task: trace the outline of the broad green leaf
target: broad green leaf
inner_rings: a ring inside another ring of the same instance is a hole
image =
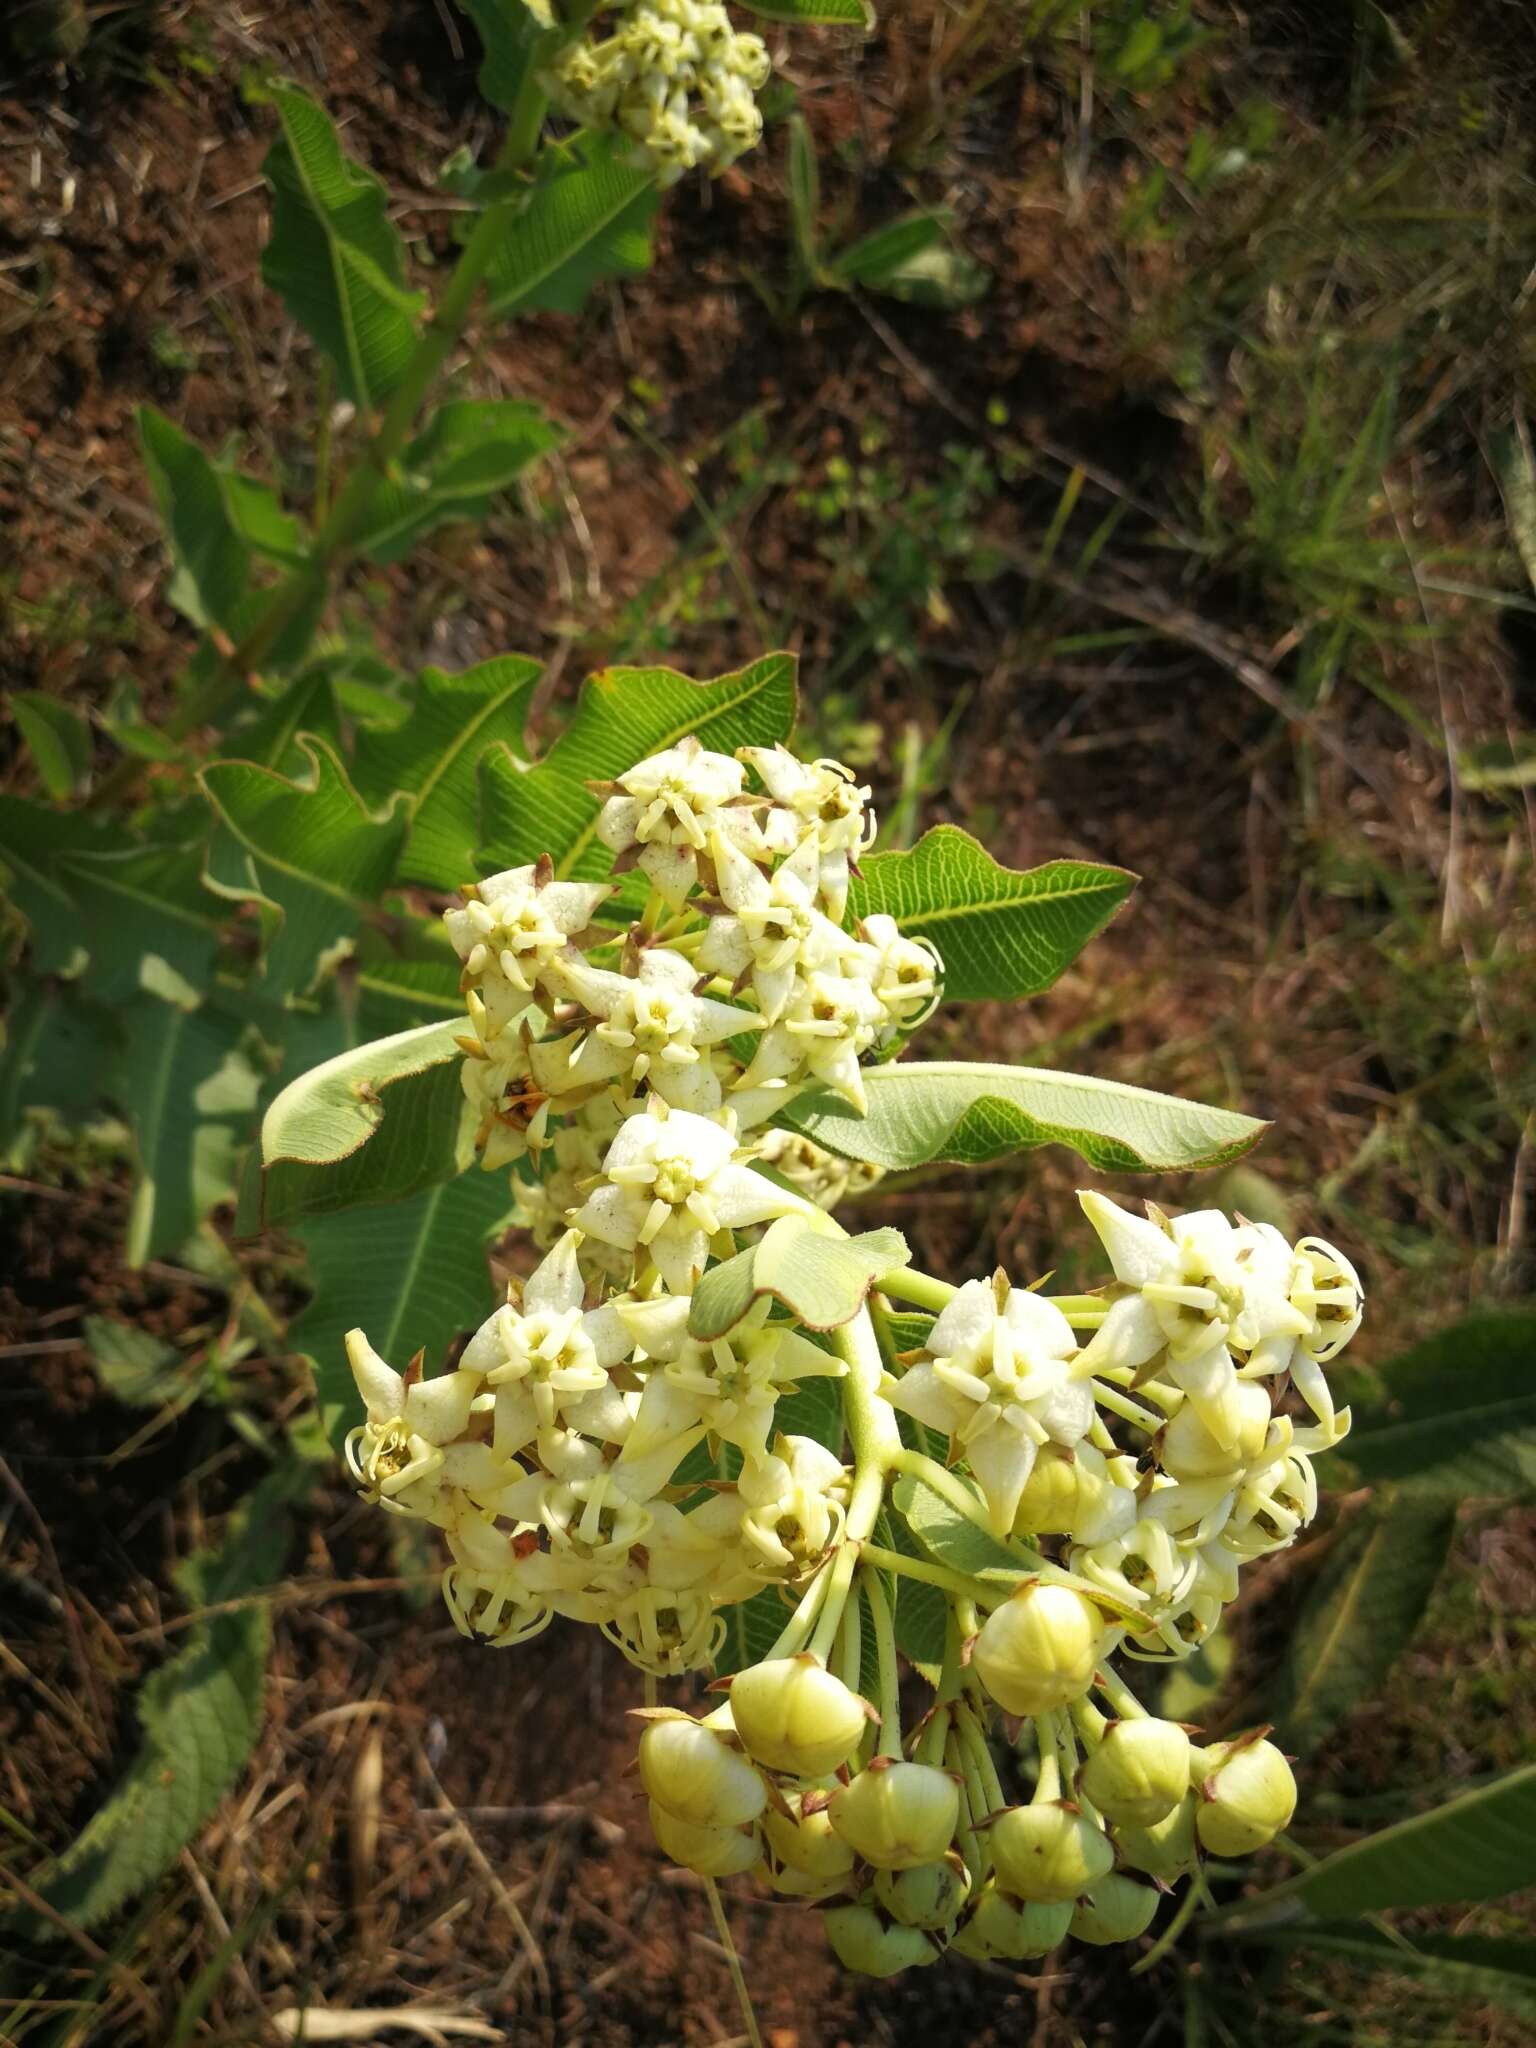
[[[942,211],[925,210],[909,213],[879,227],[838,251],[831,264],[831,273],[838,281],[867,284],[878,289],[884,278],[915,257],[943,241],[948,215]]]
[[[336,752],[343,752],[343,721],[330,665],[322,660],[305,668],[274,697],[265,702],[254,719],[227,740],[225,750],[251,762],[285,773],[302,773],[308,762],[298,743],[301,734],[321,739]]]
[[[85,1343],[105,1390],[125,1406],[160,1408],[185,1386],[180,1373],[181,1354],[177,1348],[142,1328],[94,1314],[84,1319]]]
[[[890,914],[907,935],[931,940],[945,960],[944,996],[960,1000],[1031,995],[1047,990],[1087,943],[1105,927],[1135,885],[1136,876],[1119,868],[1061,860],[1023,871],[1001,867],[969,833],[944,824],[928,831],[911,851],[872,854],[864,859],[848,896],[851,915]]]
[[[945,1653],[948,1605],[942,1589],[912,1578],[901,1579],[900,1594],[894,1617],[897,1647],[934,1682]],[[919,1559],[928,1555],[901,1515],[887,1510],[882,1516],[883,1535],[877,1530],[878,1540],[889,1540],[889,1547]]]
[[[320,741],[303,742],[313,772],[305,782],[292,782],[256,764],[232,760],[214,761],[200,771],[200,779],[225,828],[211,855],[207,879],[221,894],[258,900],[271,911],[265,977],[278,991],[301,991],[313,981],[322,953],[353,937],[394,874],[408,821],[401,812],[375,817],[363,806],[336,756]]]
[[[11,693],[8,703],[47,795],[59,803],[72,797],[90,773],[93,751],[90,724],[79,709],[39,690],[18,690]]]
[[[1514,1937],[1414,1932],[1410,1942],[1350,1921],[1304,1923],[1244,1930],[1244,1939],[1280,1947],[1334,1955],[1363,1969],[1410,1978],[1428,1994],[1445,1999],[1464,2012],[1493,2003],[1520,2017],[1536,2021],[1536,1941]]]
[[[309,1254],[312,1299],[289,1329],[289,1343],[314,1362],[322,1422],[334,1446],[363,1415],[343,1349],[348,1330],[361,1326],[378,1352],[401,1370],[418,1349],[425,1349],[429,1365],[440,1364],[452,1340],[479,1325],[495,1306],[487,1256],[487,1241],[506,1219],[510,1204],[506,1176],[471,1172],[384,1207],[309,1218],[298,1233]]]
[[[1341,1452],[1367,1483],[1393,1482],[1420,1501],[1431,1494],[1451,1502],[1474,1496],[1529,1496],[1536,1487],[1536,1314],[1525,1312],[1474,1314],[1389,1362],[1383,1371],[1387,1405],[1383,1411],[1358,1413],[1356,1425]]]
[[[473,1161],[473,1131],[460,1081],[462,1022],[456,1017],[376,1040],[347,1051],[291,1081],[274,1100],[262,1120],[259,1219],[242,1216],[242,1228],[272,1227],[358,1205],[393,1201],[464,1171]]]
[[[871,24],[871,11],[866,0],[742,0],[749,11],[763,18],[786,23],[867,26]]]
[[[102,1106],[107,1070],[117,1045],[115,1020],[110,1012],[84,1001],[72,985],[50,978],[34,979],[17,977],[4,1023],[0,1054],[0,1159],[14,1170],[24,1170],[30,1151],[27,1132],[29,1111],[49,1111],[68,1121],[86,1117]]]
[[[903,1062],[869,1070],[864,1077],[869,1108],[862,1120],[830,1092],[799,1097],[777,1120],[843,1156],[897,1170],[937,1161],[977,1164],[1049,1143],[1064,1143],[1101,1171],[1190,1170],[1224,1163],[1248,1150],[1268,1127],[1254,1118],[1091,1077],[984,1064]]]
[[[140,406],[137,418],[145,465],[176,569],[167,592],[171,602],[197,626],[238,630],[241,603],[248,591],[251,547],[230,514],[220,473],[207,453],[153,406]]]
[[[819,219],[820,213],[820,189],[819,166],[809,126],[802,114],[796,111],[788,119],[785,161],[785,180],[791,225],[802,277],[808,282],[818,278],[820,261]]]
[[[1455,1526],[1455,1509],[1406,1501],[1374,1505],[1341,1531],[1291,1633],[1287,1658],[1277,1697],[1266,1713],[1280,1728],[1287,1748],[1310,1756],[1338,1722],[1360,1703],[1377,1697],[1382,1680],[1413,1637],[1427,1607],[1450,1548]]]
[[[5,896],[31,929],[31,968],[38,973],[76,972],[84,960],[84,945],[80,910],[59,865],[64,855],[122,850],[127,843],[116,826],[104,825],[85,811],[64,811],[0,792],[0,868],[10,877]]]
[[[612,858],[594,837],[600,802],[586,784],[611,778],[692,733],[708,748],[728,753],[745,744],[770,745],[790,736],[797,709],[795,657],[776,652],[724,677],[700,684],[666,668],[603,670],[587,679],[569,724],[534,767],[523,769],[503,754],[489,754],[482,767],[483,818],[486,846],[479,859],[484,870],[525,865],[548,851],[562,874],[586,878],[606,875]]]
[[[606,137],[590,134],[545,147],[542,176],[525,209],[510,227],[488,270],[487,285],[490,313],[503,319],[539,310],[576,313],[598,282],[647,270],[652,258],[650,232],[658,198],[653,176],[620,163],[615,145]]]
[[[1343,1848],[1277,1886],[1244,1900],[1239,1910],[1244,1919],[1285,1903],[1299,1904],[1315,1915],[1359,1915],[1396,1909],[1489,1899],[1536,1885],[1536,1766],[1535,1762],[1506,1773],[1496,1781]]]
[[[270,1610],[260,1601],[198,1621],[180,1637],[178,1652],[146,1681],[139,1699],[140,1742],[129,1768],[106,1801],[36,1889],[75,1926],[92,1927],[158,1880],[197,1833],[239,1776],[260,1731],[270,1628]],[[190,1557],[176,1576],[193,1609],[214,1607],[270,1586],[279,1574],[290,1528],[285,1507],[307,1480],[291,1466],[266,1479],[231,1521],[218,1548]]]
[[[920,1549],[938,1562],[975,1578],[1018,1578],[1029,1567],[1007,1547],[971,1522],[931,1487],[912,1475],[902,1474],[892,1487],[892,1502]],[[978,1507],[984,1506],[978,1493]]]
[[[214,1206],[234,1193],[239,1155],[252,1134],[261,1078],[241,1049],[246,1022],[211,1002],[192,1009],[142,994],[118,1012],[125,1041],[108,1083],[134,1130],[137,1171],[128,1224],[125,1262],[135,1268],[154,1256],[174,1254]]]
[[[474,880],[480,805],[478,771],[481,758],[491,746],[524,752],[523,724],[542,670],[536,661],[509,654],[454,675],[429,668],[417,680],[409,719],[393,730],[360,735],[352,766],[362,800],[377,808],[399,790],[411,797],[409,835],[399,866],[400,877],[448,889]]]
[[[479,34],[484,55],[476,76],[479,89],[488,102],[503,112],[511,112],[524,77],[544,34],[524,0],[459,0]]]
[[[271,236],[262,258],[262,278],[334,364],[341,393],[360,407],[375,408],[393,392],[416,345],[422,295],[406,290],[403,243],[388,217],[386,190],[378,179],[346,158],[331,120],[318,105],[296,89],[283,85],[271,93],[281,128],[262,167],[273,193]]]
[[[357,540],[360,549],[382,565],[402,560],[425,533],[450,520],[482,522],[492,509],[496,495],[510,488],[531,462],[560,443],[562,431],[535,405],[513,400],[453,400],[441,407],[373,494]]]
[[[707,1271],[693,1294],[689,1320],[691,1334],[706,1341],[721,1337],[742,1320],[759,1297],[772,1296],[811,1329],[829,1330],[854,1320],[879,1276],[909,1263],[911,1254],[901,1233],[888,1227],[852,1237],[836,1236],[796,1214],[773,1221],[757,1245]]]
[[[1524,419],[1518,423],[1496,430],[1489,439],[1491,459],[1505,504],[1508,527],[1532,587],[1536,590],[1536,455]]]
[[[840,1379],[829,1376],[804,1377],[793,1391],[781,1396],[774,1409],[774,1431],[778,1433],[809,1438],[840,1454],[844,1445],[845,1430]],[[814,1342],[814,1332],[806,1333]]]
[[[187,1007],[196,1005],[208,983],[228,911],[204,885],[202,849],[196,846],[147,846],[120,851],[64,853],[56,866],[79,908],[79,933],[90,955],[89,990],[93,999],[112,1004],[148,987],[163,995],[172,989]]]

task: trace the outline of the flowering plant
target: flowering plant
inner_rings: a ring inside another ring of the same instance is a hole
[[[752,1871],[772,1890],[816,1904],[842,1961],[877,1976],[958,1952],[1011,1959],[1142,1934],[1176,1881],[1272,1840],[1295,1806],[1290,1766],[1262,1728],[1212,1747],[1143,1708],[1115,1660],[1168,1664],[1207,1641],[1249,1562],[1289,1545],[1317,1508],[1312,1459],[1348,1431],[1324,1371],[1360,1325],[1361,1284],[1341,1252],[1212,1210],[1136,1213],[1096,1191],[1079,1198],[1109,1266],[1097,1290],[1070,1296],[1001,1272],[959,1285],[915,1270],[898,1231],[845,1232],[831,1210],[888,1169],[1061,1138],[1101,1161],[1163,1129],[1143,1163],[1168,1163],[1170,1118],[1191,1163],[1233,1156],[1258,1128],[1229,1114],[1029,1070],[933,1068],[897,1057],[955,979],[1017,981],[1032,947],[1062,965],[1076,945],[1054,922],[1076,891],[1118,900],[1130,878],[1077,863],[1015,876],[945,827],[907,854],[877,854],[868,791],[838,762],[802,760],[780,741],[704,744],[740,721],[724,708],[587,788],[577,834],[530,798],[520,833],[562,842],[464,887],[443,923],[459,962],[467,1028],[426,1026],[293,1083],[266,1119],[269,1171],[287,1157],[308,1106],[367,1065],[371,1091],[455,1065],[460,1099],[436,1098],[454,1158],[510,1178],[516,1218],[543,1254],[437,1377],[387,1361],[358,1327],[345,1344],[366,1415],[346,1437],[347,1465],[368,1500],[442,1531],[444,1598],[460,1631],[499,1648],[528,1641],[558,1615],[596,1626],[648,1679],[638,1764],[660,1847],[706,1879]],[[610,750],[648,719],[644,677],[594,684],[578,714]],[[701,1717],[656,1701],[656,1683],[698,1675],[722,1698]],[[1088,1129],[1046,1122],[1041,1100],[1071,1087],[1097,1102]],[[1031,1759],[1028,1796],[1012,1797],[1004,1748]],[[901,1655],[926,1683],[920,1709],[903,1708]],[[697,692],[701,712],[746,694],[729,679]]]

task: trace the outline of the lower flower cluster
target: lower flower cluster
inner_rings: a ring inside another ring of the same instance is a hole
[[[942,991],[939,955],[888,917],[849,910],[859,855],[874,836],[867,794],[841,766],[754,746],[726,756],[688,740],[602,784],[594,836],[615,858],[606,881],[558,880],[547,861],[487,877],[445,919],[464,971],[464,1116],[485,1168],[512,1173],[518,1213],[545,1254],[437,1379],[395,1370],[357,1329],[347,1346],[367,1418],[348,1437],[348,1465],[367,1498],[442,1531],[445,1600],[462,1633],[498,1647],[525,1641],[558,1616],[596,1626],[655,1684],[695,1674],[725,1696],[701,1717],[651,1705],[639,1765],[661,1849],[708,1880],[743,1873],[818,1907],[839,1957],[877,1976],[957,1952],[1012,1961],[1043,1954],[1065,1935],[1105,1943],[1144,1933],[1164,1892],[1199,1864],[1259,1849],[1290,1819],[1296,1787],[1265,1730],[1207,1747],[1136,1700],[1115,1660],[1168,1664],[1209,1639],[1249,1563],[1290,1544],[1317,1508],[1313,1460],[1349,1429],[1326,1372],[1362,1319],[1359,1277],[1332,1246],[1210,1211],[1134,1214],[1094,1191],[1080,1197],[1109,1267],[1095,1291],[1056,1297],[997,1275],[956,1286],[910,1270],[891,1231],[847,1244],[829,1210],[876,1178],[795,1133],[793,1110],[809,1090],[865,1111],[865,1067],[898,1052]],[[903,1725],[902,1659],[927,1685],[921,1709]]]

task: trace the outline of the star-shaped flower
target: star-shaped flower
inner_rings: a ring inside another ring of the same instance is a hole
[[[639,846],[638,865],[672,908],[681,910],[698,879],[698,856],[708,848],[711,834],[724,823],[723,809],[742,793],[745,775],[739,761],[705,749],[692,735],[619,775],[598,817],[597,834],[602,843],[618,854]]]
[[[598,906],[612,893],[612,885],[554,881],[547,862],[500,872],[467,889],[465,907],[445,912],[444,923],[464,966],[464,986],[478,989],[484,1013],[471,1012],[481,1036],[488,1043],[525,1014],[536,993],[539,974],[568,949],[573,938],[590,926]]]
[[[465,1429],[482,1380],[475,1371],[462,1369],[427,1380],[398,1373],[371,1347],[363,1330],[354,1328],[344,1338],[349,1364],[367,1413],[367,1422],[349,1433],[345,1451],[353,1475],[372,1497],[411,1513],[426,1513],[432,1507],[445,1464],[445,1451]]]
[[[710,842],[721,896],[729,913],[713,918],[697,958],[700,968],[739,982],[749,975],[759,1007],[766,1021],[774,1023],[786,1007],[798,975],[835,964],[848,939],[838,926],[817,907],[819,855],[815,836],[807,837],[800,848],[768,875],[722,833],[716,831]]]
[[[646,1085],[674,1108],[707,1115],[721,1106],[721,1084],[708,1052],[728,1038],[763,1030],[763,1019],[754,1012],[693,994],[696,973],[688,959],[658,947],[642,952],[636,977],[590,967],[584,962],[567,962],[550,970],[550,984],[578,1003],[597,1021],[594,1027],[531,1048],[534,1075],[550,1090],[599,1086],[615,1079]]]
[[[830,917],[841,920],[849,884],[850,860],[874,841],[876,824],[868,809],[872,791],[856,783],[850,770],[834,760],[803,762],[781,744],[772,748],[744,747],[738,757],[751,763],[774,805],[761,827],[765,843],[775,851],[794,852],[808,836],[813,837],[818,853],[818,885]]]
[[[1095,1415],[1091,1389],[1076,1362],[1079,1347],[1061,1310],[1037,1294],[1010,1288],[999,1278],[965,1282],[935,1321],[925,1347],[928,1357],[885,1386],[891,1403],[948,1436],[955,1451],[963,1454],[985,1497],[993,1527],[1001,1536],[1010,1532],[1039,1448],[1044,1443],[1073,1444],[1086,1434]]]

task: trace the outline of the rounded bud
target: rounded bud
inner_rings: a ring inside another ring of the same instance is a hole
[[[658,1844],[670,1860],[701,1875],[717,1878],[749,1871],[760,1859],[761,1845],[756,1827],[727,1828],[695,1825],[676,1816],[652,1799],[649,1804],[650,1821]]]
[[[1134,1940],[1147,1931],[1157,1911],[1158,1894],[1152,1887],[1112,1871],[1093,1886],[1089,1894],[1078,1902],[1071,1916],[1070,1931],[1075,1938],[1094,1945],[1108,1945]]]
[[[1008,1713],[1039,1716],[1067,1704],[1087,1693],[1107,1633],[1099,1609],[1076,1589],[1033,1580],[989,1615],[974,1644],[973,1666],[990,1696]]]
[[[1215,1856],[1228,1857],[1248,1855],[1267,1845],[1289,1822],[1296,1807],[1297,1787],[1288,1762],[1277,1747],[1259,1736],[1221,1745],[1196,1756],[1205,1771],[1198,1784],[1199,1798],[1195,1826],[1201,1845]]]
[[[936,1961],[941,1951],[927,1932],[892,1921],[874,1906],[860,1903],[829,1908],[821,1915],[831,1947],[844,1966],[860,1974],[878,1978],[888,1978],[909,1967],[923,1967]]]
[[[1114,1826],[1115,1846],[1123,1863],[1146,1874],[1171,1881],[1193,1869],[1197,1861],[1195,1826],[1195,1798],[1188,1796],[1165,1817],[1147,1827]]]
[[[762,1765],[803,1778],[823,1777],[848,1762],[869,1724],[863,1700],[809,1655],[794,1657],[773,1659],[737,1673],[730,1688],[730,1703],[736,1730],[750,1756]]]
[[[1191,1745],[1184,1729],[1174,1722],[1148,1717],[1111,1723],[1099,1747],[1088,1757],[1078,1776],[1078,1789],[1110,1822],[1145,1827],[1163,1818],[1179,1804],[1189,1785]]]
[[[1055,1903],[1074,1901],[1112,1868],[1115,1853],[1103,1829],[1066,1802],[1053,1801],[1009,1809],[997,1818],[988,1832],[987,1840],[1001,1887],[1024,1901]]]
[[[825,1806],[805,1814],[802,1793],[791,1793],[787,1800],[791,1815],[770,1806],[763,1815],[763,1830],[770,1850],[777,1863],[812,1880],[841,1882],[851,1870],[855,1859],[853,1848],[835,1830]]]
[[[669,1718],[651,1721],[640,1738],[638,1757],[641,1780],[649,1797],[676,1817],[695,1826],[732,1828],[757,1820],[766,1803],[766,1789],[759,1774],[741,1754],[727,1746],[713,1731],[691,1718]]]
[[[1046,1955],[1065,1938],[1073,1915],[1072,1903],[1027,1902],[1011,1897],[990,1878],[977,1892],[952,1941],[953,1949],[975,1960],[1025,1961]]]
[[[949,1928],[965,1904],[971,1888],[969,1873],[959,1856],[949,1856],[937,1861],[898,1870],[881,1869],[873,1880],[876,1899],[882,1908],[904,1926],[933,1930]]]
[[[1269,1389],[1259,1380],[1238,1381],[1232,1394],[1238,1433],[1234,1444],[1225,1447],[1210,1431],[1192,1403],[1187,1400],[1162,1432],[1158,1456],[1162,1468],[1176,1479],[1187,1480],[1221,1477],[1253,1463],[1263,1451],[1273,1411]]]
[[[833,1794],[829,1810],[833,1827],[862,1859],[879,1869],[904,1870],[935,1861],[950,1847],[959,1819],[959,1787],[944,1770],[922,1764],[878,1759]]]
[[[1085,1441],[1068,1447],[1048,1442],[1040,1448],[1016,1510],[1013,1532],[1026,1536],[1057,1534],[1083,1541],[1102,1541],[1135,1519],[1135,1492],[1116,1484],[1104,1455]]]

